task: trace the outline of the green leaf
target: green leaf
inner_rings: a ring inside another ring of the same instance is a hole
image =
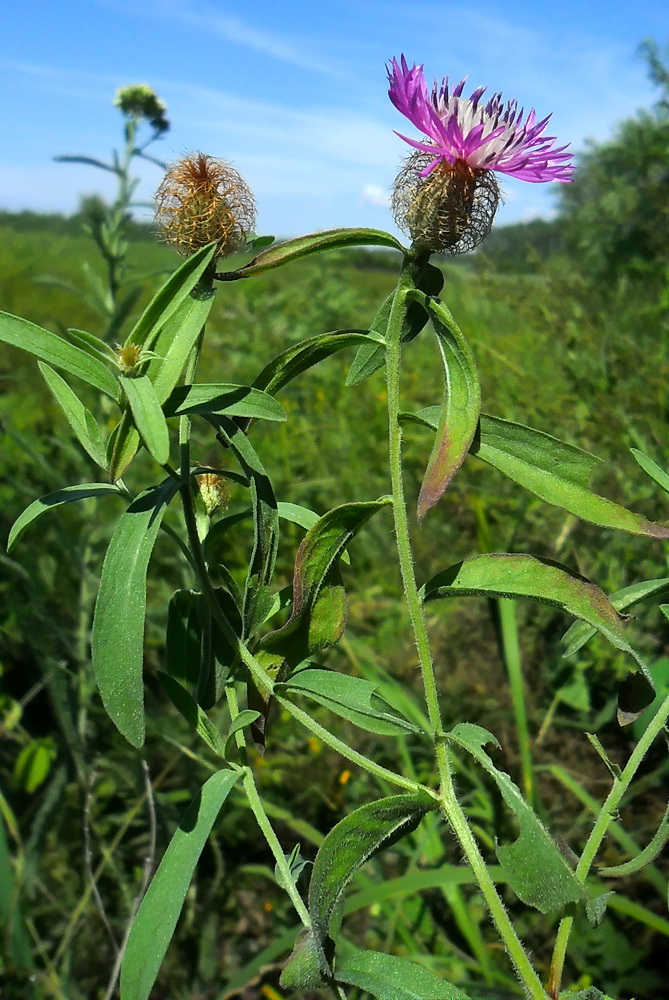
[[[631,448],[630,450],[636,462],[649,477],[666,492],[669,493],[669,475],[663,470],[650,458],[636,448]]]
[[[419,303],[429,314],[438,342],[444,369],[444,397],[434,445],[423,480],[418,500],[418,517],[421,522],[429,509],[437,503],[466,456],[478,425],[481,397],[477,370],[471,349],[446,307],[436,299],[416,290],[408,292],[408,298]]]
[[[104,363],[61,337],[28,321],[5,312],[0,312],[0,341],[24,350],[50,365],[68,372],[88,383],[117,401],[120,397],[120,388],[114,375]]]
[[[165,465],[169,457],[169,434],[164,414],[153,385],[148,377],[147,375],[135,377],[124,377],[120,380],[123,391],[127,397],[135,426],[147,450],[159,465]]]
[[[223,758],[225,757],[225,743],[216,727],[190,693],[175,678],[164,672],[158,670],[157,677],[168,696],[193,731],[197,733],[200,737],[214,753]]]
[[[231,741],[233,741],[236,733],[252,725],[262,715],[258,711],[246,709],[239,713],[232,723],[228,732],[225,738],[225,755],[229,755]]]
[[[624,621],[603,592],[596,586],[566,567],[531,556],[502,553],[492,553],[467,559],[436,575],[423,588],[424,599],[428,601],[444,597],[476,595],[492,597],[528,598],[543,603],[555,606],[584,621],[599,631],[617,648],[630,654],[642,673],[630,675],[623,684],[619,697],[618,719],[621,725],[630,724],[654,697],[655,689],[652,678],[644,661],[629,644],[624,634]]]
[[[87,483],[82,485],[69,486],[42,497],[30,504],[15,521],[10,531],[7,544],[7,550],[11,551],[30,524],[53,507],[83,499],[105,495],[122,496],[120,490],[114,484],[98,483]]]
[[[373,350],[380,350],[383,357],[385,341],[382,336],[374,331],[350,330],[341,330],[317,335],[289,347],[271,361],[260,373],[254,381],[254,386],[275,393],[298,375],[345,348],[357,345],[370,345]]]
[[[166,952],[173,935],[194,870],[218,815],[231,789],[240,776],[240,771],[223,770],[215,774],[207,781],[191,804],[170,843],[137,913],[130,930],[120,975],[120,1000],[148,1000]]]
[[[426,794],[405,794],[381,799],[359,808],[339,822],[326,836],[315,859],[309,887],[309,909],[313,924],[315,939],[321,944],[329,934],[332,921],[343,898],[344,891],[356,872],[377,853],[391,846],[416,828],[427,811],[437,808],[438,802]]]
[[[341,717],[345,718],[367,731],[379,734],[405,735],[410,732],[420,732],[415,726],[403,717],[377,694],[377,685],[370,681],[346,675],[322,668],[307,668],[294,673],[287,682],[275,684],[275,694],[300,694],[322,705]]]
[[[669,839],[669,805],[668,805],[658,828],[650,843],[634,858],[624,863],[614,866],[598,868],[598,874],[607,877],[624,877],[641,871],[645,866],[653,861],[660,853]]]
[[[235,454],[249,482],[254,516],[254,546],[250,561],[245,591],[243,616],[245,637],[252,637],[265,620],[272,603],[272,595],[269,588],[275,565],[278,546],[279,524],[277,505],[270,479],[245,433],[231,419],[211,415],[208,420],[223,435]]]
[[[162,405],[178,382],[191,350],[197,341],[212,306],[214,291],[198,288],[181,300],[177,309],[173,311],[159,332],[153,350],[159,356],[149,362],[145,374],[152,382],[157,398]],[[110,475],[113,480],[120,478],[134,457],[139,444],[139,436],[133,426],[129,414],[125,414],[115,431],[110,463]]]
[[[174,481],[168,480],[159,486],[149,489],[136,498],[120,518],[112,536],[103,566],[91,634],[92,663],[102,700],[110,717],[119,730],[134,747],[142,747],[144,740],[143,694],[142,674],[144,645],[144,623],[146,607],[146,575],[148,564],[166,507],[179,487]]]
[[[169,277],[153,298],[138,320],[125,343],[142,347],[157,349],[154,345],[158,334],[184,303],[195,289],[212,259],[216,245],[212,243],[193,254]]]
[[[168,608],[166,636],[166,656],[165,660],[166,672],[183,686],[195,688],[200,675],[202,655],[202,631],[199,610],[200,595],[192,590],[177,590],[172,596]]]
[[[116,364],[116,354],[105,341],[90,333],[76,328],[67,328],[66,335],[69,340],[88,354],[107,364],[110,362]]]
[[[290,658],[290,663],[293,667],[318,646],[314,628],[321,633],[321,646],[338,640],[345,625],[345,613],[343,589],[336,573],[335,562],[346,546],[373,514],[392,502],[392,498],[384,497],[377,501],[344,504],[328,512],[310,529],[300,545],[296,556],[293,579],[293,600],[291,616],[284,626],[263,638],[262,646]],[[318,611],[330,620],[330,627],[320,630]],[[321,590],[324,590],[320,609],[316,609]]]
[[[603,462],[599,458],[536,429],[487,415],[481,415],[480,439],[474,442],[471,453],[496,468],[505,475],[547,502],[559,506],[582,519],[601,526],[661,539],[669,538],[669,528],[654,522],[592,492],[589,485],[592,473]]]
[[[180,386],[172,390],[164,405],[165,417],[196,413],[213,413],[239,417],[258,418],[283,422],[286,418],[285,408],[268,393],[256,388],[231,384],[195,384]]]
[[[610,595],[609,599],[614,608],[620,612],[627,610],[648,597],[660,595],[669,591],[669,578],[662,578],[654,580],[641,582],[624,588]],[[575,622],[563,635],[561,641],[565,644],[564,657],[572,656],[585,645],[596,633],[596,629],[583,622]]]
[[[232,273],[224,275],[225,279],[232,280],[256,275],[316,253],[353,246],[385,246],[403,252],[403,248],[396,238],[385,232],[371,229],[339,229],[299,237],[274,246],[262,252],[247,265]]]
[[[467,995],[429,970],[405,958],[373,951],[360,951],[340,966],[336,966],[336,980],[365,991],[378,1000],[468,1000]]]
[[[592,986],[575,993],[569,990],[561,992],[559,996],[559,1000],[616,1000],[609,995],[605,994],[596,987]]]
[[[371,344],[363,344],[359,349],[347,376],[346,385],[352,387],[367,379],[385,365],[385,348]],[[418,262],[412,266],[412,271],[417,288],[428,295],[438,296],[443,286],[444,276],[441,270],[427,262]],[[417,302],[407,301],[402,324],[401,341],[404,345],[414,339],[425,326],[428,320],[428,315],[423,307]],[[370,329],[370,335],[385,336],[395,293],[392,293],[385,301],[373,319]]]
[[[60,375],[42,361],[38,361],[37,364],[45,381],[63,412],[79,443],[101,469],[107,469],[107,455],[100,430],[91,411],[86,408],[77,395]]]
[[[6,824],[11,827],[12,813],[0,807],[0,927],[2,931],[3,952],[5,965],[13,966],[18,970],[30,972],[34,969],[31,941],[26,930],[19,900],[19,890],[13,876],[13,868],[7,838]],[[0,795],[0,806],[5,805]]]
[[[550,913],[582,898],[584,891],[551,837],[529,804],[525,802],[518,788],[507,774],[498,770],[483,748],[489,741],[499,746],[494,736],[479,726],[464,723],[457,726],[446,736],[450,742],[467,750],[494,779],[506,803],[516,815],[521,830],[518,839],[510,845],[496,845],[496,853],[510,886],[521,901],[545,913]]]

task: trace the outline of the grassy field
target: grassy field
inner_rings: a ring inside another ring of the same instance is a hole
[[[22,984],[11,997],[102,998],[114,955],[109,930],[118,938],[138,887],[149,835],[143,779],[137,756],[105,720],[87,664],[90,617],[112,510],[88,502],[47,516],[10,557],[2,556],[1,598],[0,790],[10,806],[9,845],[20,873],[21,905],[28,918],[25,970],[3,969]],[[500,274],[488,263],[444,264],[444,299],[472,344],[481,374],[484,412],[527,423],[605,458],[595,485],[600,493],[655,520],[667,520],[666,502],[633,461],[629,447],[638,447],[666,467],[669,367],[660,303],[623,298],[605,313],[560,260],[527,273]],[[295,923],[248,815],[235,796],[205,854],[155,997],[277,1000],[277,968]],[[616,689],[625,669],[621,654],[595,639],[571,660],[562,660],[559,639],[570,622],[554,608],[516,604],[511,613],[518,626],[540,809],[554,831],[574,848],[582,846],[590,812],[588,796],[601,799],[611,779],[583,732],[596,732],[614,762],[627,757],[632,737],[614,722]],[[598,529],[538,500],[472,457],[415,537],[419,580],[484,549],[533,553],[571,565],[609,593],[641,580],[669,575],[660,543]],[[281,392],[288,422],[254,428],[254,441],[281,499],[323,512],[343,501],[373,499],[387,493],[385,384],[382,371],[355,389],[343,385],[352,356],[340,353]],[[202,380],[249,384],[268,359],[293,342],[326,330],[366,328],[395,281],[387,259],[339,252],[255,279],[222,285],[216,299],[200,371]],[[406,955],[420,949],[433,956],[434,967],[482,998],[517,996],[477,900],[463,916],[471,887],[446,885],[406,900],[400,894],[349,915],[349,938]],[[0,513],[4,538],[18,513],[37,496],[96,477],[95,467],[80,453],[30,357],[7,349],[2,354]],[[327,662],[385,682],[397,698],[415,701],[416,663],[391,551],[391,519],[381,514],[351,546],[348,635]],[[491,728],[503,745],[498,761],[518,780],[519,753],[500,647],[498,607],[479,598],[439,603],[431,618],[446,717],[452,724],[465,719]],[[256,761],[258,781],[288,849],[300,838],[309,857],[331,823],[369,795],[364,780],[278,715],[270,732],[267,757]],[[652,865],[643,878],[625,885],[633,907],[612,906],[601,927],[579,926],[570,973],[583,986],[599,978],[615,996],[656,997],[668,925],[661,871]],[[175,587],[191,584],[166,539],[156,549],[150,580],[147,666],[149,738],[145,755],[154,786],[159,853],[208,766],[154,680],[162,658],[166,603]],[[69,287],[85,279],[86,236],[20,229],[6,219],[0,226],[0,308],[57,331],[70,326],[98,332],[98,317]],[[358,894],[375,882],[460,860],[444,832],[426,823],[418,836],[355,883]],[[406,349],[405,409],[414,410],[440,402],[440,359],[427,329]],[[648,761],[620,820],[641,847],[651,838],[665,809],[657,779],[667,771],[659,756]],[[494,792],[472,772],[459,776],[467,808],[489,848],[502,820]],[[669,631],[659,609],[640,607],[634,627],[635,643],[662,673]],[[129,251],[146,303],[160,272],[175,267],[174,254],[159,245],[136,242]],[[414,503],[432,443],[428,432],[410,425],[405,438],[408,495]],[[537,914],[520,927],[540,964],[548,959],[555,921]],[[409,756],[401,741],[355,736],[369,756],[405,767]],[[203,465],[221,463],[221,451],[203,423],[193,457]],[[279,554],[282,579],[288,584],[299,533],[288,528]],[[243,562],[246,542],[241,532],[233,538],[229,563]],[[630,842],[611,839],[611,864],[626,856]],[[102,915],[89,889],[94,871],[107,909]],[[284,949],[262,949],[282,933]]]

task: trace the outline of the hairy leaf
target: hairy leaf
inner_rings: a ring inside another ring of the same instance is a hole
[[[143,690],[142,674],[144,646],[144,623],[146,607],[146,575],[148,564],[166,507],[179,486],[169,479],[159,486],[148,490],[135,499],[117,523],[104,561],[96,604],[91,637],[92,663],[102,700],[110,717],[119,730],[134,747],[141,747],[144,741]]]
[[[627,610],[648,597],[655,596],[669,592],[669,578],[662,578],[654,580],[645,581],[628,586],[610,595],[609,599],[614,608],[620,612]],[[584,622],[575,622],[564,634],[561,641],[566,645],[562,656],[567,657],[573,655],[585,645],[596,633],[596,629]]]
[[[114,484],[100,483],[88,483],[80,485],[69,486],[42,497],[30,504],[15,521],[10,531],[6,550],[11,551],[29,525],[40,516],[54,507],[83,499],[107,495],[122,496],[120,490]]]
[[[361,951],[336,967],[336,980],[365,991],[378,1000],[467,1000],[466,994],[431,971],[405,958],[374,951]]]
[[[147,375],[138,377],[125,377],[120,380],[122,388],[129,402],[134,424],[147,450],[159,465],[165,465],[169,457],[169,433],[164,415],[153,385]]]
[[[525,802],[518,788],[507,774],[498,770],[483,748],[489,741],[499,746],[494,736],[481,727],[466,723],[457,725],[448,735],[449,741],[467,750],[495,780],[506,803],[516,814],[521,834],[513,844],[496,846],[496,853],[511,888],[523,902],[545,913],[561,909],[570,902],[575,902],[583,898],[583,888],[574,875],[549,834],[529,804]]]
[[[216,727],[192,696],[175,678],[164,672],[158,670],[157,677],[168,696],[188,724],[192,731],[196,732],[212,751],[221,757],[225,758],[225,742]]]
[[[164,412],[166,417],[198,413],[213,413],[231,416],[259,418],[276,421],[285,421],[286,413],[282,406],[268,393],[256,388],[231,384],[194,384],[180,386],[172,390],[164,405]]]
[[[148,1000],[164,957],[174,932],[194,870],[217,817],[230,791],[240,776],[240,771],[223,770],[216,773],[206,782],[191,804],[173,837],[154,876],[131,927],[121,969],[120,982],[121,1000]]]

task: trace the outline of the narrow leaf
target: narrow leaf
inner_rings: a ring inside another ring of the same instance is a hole
[[[275,694],[302,695],[322,705],[341,717],[345,718],[367,731],[380,734],[405,735],[410,732],[420,732],[417,728],[402,716],[377,694],[378,686],[370,681],[321,668],[307,668],[294,673],[287,682],[275,684]]]
[[[465,723],[456,726],[448,735],[449,741],[467,750],[495,780],[506,803],[516,815],[521,830],[518,839],[510,845],[496,845],[496,853],[510,886],[521,901],[545,913],[550,913],[582,898],[583,888],[559,851],[555,843],[531,807],[523,798],[518,788],[508,775],[497,769],[483,748],[489,741],[499,746],[494,736],[479,726]]]
[[[669,805],[668,805],[658,829],[649,844],[635,857],[627,862],[614,866],[598,868],[598,874],[608,877],[624,877],[641,871],[645,866],[653,861],[660,853],[669,839]]]
[[[283,627],[265,637],[262,642],[263,647],[287,654],[286,640],[293,638],[298,631],[307,634],[297,644],[300,651],[297,655],[303,659],[312,643],[308,635],[312,622],[317,622],[316,605],[322,588],[326,585],[335,590],[325,597],[323,608],[330,604],[329,596],[342,607],[343,588],[338,577],[332,575],[335,571],[334,564],[346,546],[373,514],[392,502],[392,498],[384,497],[377,501],[344,504],[328,512],[310,529],[300,545],[296,556],[293,579],[293,604],[290,618]],[[334,641],[338,639],[345,624],[340,615]],[[292,656],[291,665],[301,661]]]
[[[174,932],[193,873],[217,817],[230,791],[242,772],[225,770],[215,774],[207,781],[191,804],[170,843],[133,922],[128,939],[120,975],[120,1000],[148,1000],[164,957]]]
[[[314,336],[289,347],[271,361],[260,373],[254,381],[254,386],[275,393],[298,375],[338,352],[350,346],[370,344],[374,350],[379,349],[383,352],[385,342],[382,336],[373,331],[353,330],[341,330]]]
[[[669,592],[669,578],[661,578],[631,585],[616,592],[609,597],[610,602],[617,611],[622,612],[627,610],[648,597],[655,596]],[[596,629],[583,622],[575,622],[562,637],[561,641],[566,645],[562,656],[567,657],[573,655],[585,645],[596,633]]]
[[[169,434],[164,414],[153,385],[147,375],[136,377],[126,377],[119,379],[124,393],[127,397],[135,426],[147,450],[159,465],[165,465],[169,457]]]
[[[421,521],[427,512],[441,497],[466,456],[478,425],[481,397],[477,370],[471,349],[446,307],[436,299],[417,291],[410,291],[408,297],[421,304],[429,314],[438,342],[444,369],[444,398],[433,448],[424,477],[418,500],[418,517]]]
[[[405,958],[374,951],[360,951],[336,969],[336,980],[365,991],[378,1000],[468,1000],[467,995],[429,970]]]
[[[394,844],[417,827],[425,813],[437,807],[437,802],[429,796],[406,794],[381,799],[359,808],[339,822],[326,836],[315,859],[309,887],[309,908],[316,940],[322,943],[329,933],[331,923],[346,888],[356,872],[378,852]]]
[[[28,352],[48,364],[74,375],[116,400],[120,399],[120,391],[116,377],[103,362],[59,336],[26,320],[8,313],[0,312],[0,341]]]
[[[656,463],[649,457],[636,448],[631,448],[630,450],[636,462],[649,477],[667,493],[669,493],[669,475]]]
[[[582,519],[601,526],[661,539],[669,538],[669,527],[649,521],[644,517],[592,492],[590,485],[591,473],[603,463],[599,458],[541,431],[488,415],[481,415],[480,438],[474,442],[470,453],[483,460],[548,503],[561,507]]]
[[[106,469],[107,462],[105,446],[103,442],[100,430],[91,412],[84,406],[65,380],[47,365],[42,362],[38,362],[39,369],[54,397],[60,406],[76,437],[86,452],[102,469]]]
[[[179,486],[169,480],[141,494],[120,518],[112,536],[103,566],[95,610],[91,639],[93,668],[104,705],[112,721],[133,746],[140,747],[144,740],[143,692],[142,676],[144,643],[144,623],[146,607],[146,575],[148,564],[166,507]]]
[[[596,586],[566,567],[528,555],[494,553],[470,558],[433,577],[423,588],[425,601],[446,597],[475,595],[517,598],[523,597],[555,606],[584,621],[599,631],[617,648],[629,654],[642,672],[632,675],[624,682],[620,692],[618,717],[621,725],[631,723],[654,697],[655,689],[652,678],[644,661],[632,648],[625,637],[624,621],[603,592]]]
[[[115,485],[102,483],[89,483],[66,487],[40,498],[29,505],[21,514],[14,523],[10,531],[6,550],[11,551],[29,525],[36,519],[53,507],[83,499],[105,495],[121,496],[120,490]]]
[[[221,275],[226,281],[253,276],[316,253],[353,246],[384,246],[403,252],[403,248],[396,238],[385,232],[371,229],[339,229],[299,237],[274,246],[262,252],[247,265],[234,272]]]
[[[244,597],[244,637],[251,637],[264,622],[272,602],[272,596],[269,590],[277,555],[279,534],[279,521],[276,498],[269,478],[253,447],[241,428],[226,417],[210,416],[209,420],[220,432],[231,447],[248,479],[251,495],[254,520],[254,546],[250,561]]]
[[[239,417],[258,418],[283,422],[286,418],[285,408],[268,393],[258,389],[245,386],[229,384],[194,384],[180,386],[172,390],[164,405],[164,411],[166,417],[197,413],[213,413]]]
[[[139,346],[153,348],[158,334],[196,287],[210,262],[216,249],[213,243],[194,253],[169,277],[153,298],[138,320],[126,341]]]
[[[192,731],[196,732],[212,751],[222,758],[225,758],[225,743],[216,727],[192,696],[175,678],[164,672],[158,671],[157,677],[171,701],[185,719]]]
[[[347,376],[346,385],[352,387],[364,381],[385,365],[385,347],[373,344],[363,344],[359,349]],[[428,295],[438,296],[444,284],[444,275],[440,269],[424,261],[417,261],[411,268],[411,273],[414,279],[416,288]],[[401,343],[407,343],[414,339],[425,326],[428,320],[428,315],[422,305],[417,302],[406,301],[401,333]],[[392,293],[385,301],[373,319],[369,332],[371,336],[376,335],[385,338],[389,318],[395,293]]]
[[[66,333],[69,340],[88,354],[98,359],[104,363],[116,362],[116,354],[108,345],[105,341],[90,333],[76,328],[67,328]]]

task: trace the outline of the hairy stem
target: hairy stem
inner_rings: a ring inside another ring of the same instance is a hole
[[[596,855],[607,832],[616,815],[620,803],[645,755],[656,737],[665,725],[669,714],[669,695],[662,703],[637,744],[619,778],[615,780],[594,824],[575,871],[576,877],[581,883],[585,883]],[[550,978],[548,987],[551,998],[557,998],[560,990],[567,948],[574,921],[574,916],[570,914],[561,919],[552,958]]]
[[[508,916],[455,793],[447,745],[442,725],[438,693],[426,622],[415,576],[407,511],[403,482],[401,425],[399,420],[400,406],[400,371],[402,326],[406,311],[407,292],[415,285],[410,272],[411,260],[405,260],[393,301],[387,327],[386,361],[389,431],[389,456],[393,501],[394,526],[402,581],[413,630],[424,687],[426,706],[433,736],[440,783],[440,802],[442,810],[466,856],[514,967],[532,1000],[545,1000],[546,992],[523,947]]]

